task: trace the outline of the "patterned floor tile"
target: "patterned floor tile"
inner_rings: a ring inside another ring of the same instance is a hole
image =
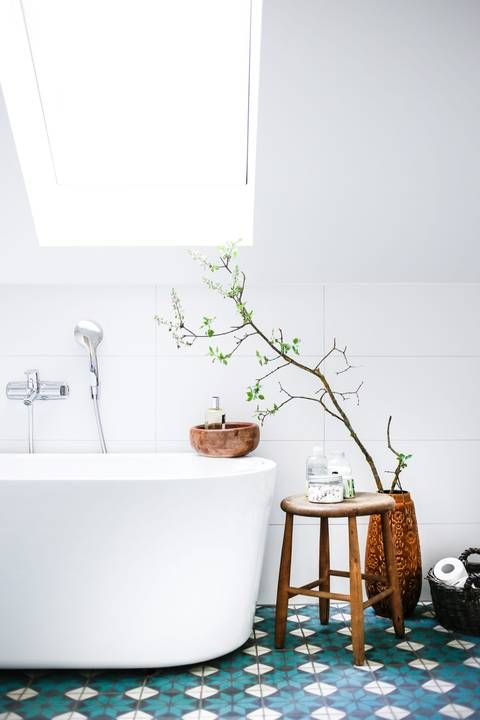
[[[380,718],[387,720],[402,720],[407,717],[411,715],[410,711],[405,708],[403,708],[391,705],[387,705],[375,711],[375,715]]]
[[[442,716],[453,718],[468,718],[472,716],[475,712],[473,708],[462,705],[456,704],[448,704],[440,709],[439,712]]]
[[[312,712],[311,717],[317,720],[341,720],[346,717],[345,712],[336,709],[327,705],[326,705]]]
[[[480,719],[480,639],[447,631],[438,624],[427,606],[420,606],[408,623],[408,632],[404,640],[398,640],[392,631],[391,620],[377,617],[371,609],[365,613],[365,631],[368,650],[367,664],[359,668],[352,665],[349,604],[332,605],[331,622],[326,627],[319,624],[317,604],[289,608],[285,649],[277,650],[273,646],[275,612],[272,606],[258,606],[250,640],[237,651],[205,663],[187,667],[146,670],[103,671],[0,671],[0,720],[218,720],[307,720],[330,720],[383,718],[387,720],[425,720],[431,717]]]

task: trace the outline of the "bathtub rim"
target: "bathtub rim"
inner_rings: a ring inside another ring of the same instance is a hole
[[[87,482],[132,481],[198,481],[222,478],[226,480],[243,477],[249,477],[276,470],[278,464],[271,459],[255,455],[251,455],[239,458],[212,458],[199,455],[193,452],[166,451],[162,452],[95,453],[63,452],[35,453],[0,453],[0,482],[34,482],[77,481]],[[178,457],[179,463],[177,472],[172,472],[172,465]],[[162,468],[160,464],[163,458],[168,463]],[[135,468],[135,460],[140,460],[139,465]]]

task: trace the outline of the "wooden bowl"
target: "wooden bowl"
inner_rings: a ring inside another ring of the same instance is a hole
[[[226,423],[225,429],[207,429],[202,425],[193,426],[190,430],[190,442],[192,447],[201,455],[212,457],[222,457],[227,458],[244,456],[253,451],[259,445],[260,433],[259,427],[256,423],[246,422],[237,422],[233,423]]]

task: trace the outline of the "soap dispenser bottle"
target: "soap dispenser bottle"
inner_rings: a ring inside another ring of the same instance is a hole
[[[310,483],[318,480],[318,479],[328,475],[328,461],[323,451],[323,447],[320,445],[315,445],[312,454],[307,458],[306,465],[306,496],[308,497]]]
[[[220,400],[219,396],[212,396],[212,406],[207,409],[205,419],[205,429],[225,429],[225,415],[224,411],[220,406]]]

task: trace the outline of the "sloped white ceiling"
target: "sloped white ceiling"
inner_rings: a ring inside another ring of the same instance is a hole
[[[343,0],[265,0],[264,7],[256,202],[255,245],[243,253],[256,281],[261,282],[267,272],[280,281],[380,282],[389,281],[463,282],[480,281],[479,247],[480,211],[480,43],[480,4],[472,0],[429,0],[413,1]],[[38,247],[5,110],[0,103],[0,282],[190,282],[198,276],[183,250],[167,248],[63,249]]]

